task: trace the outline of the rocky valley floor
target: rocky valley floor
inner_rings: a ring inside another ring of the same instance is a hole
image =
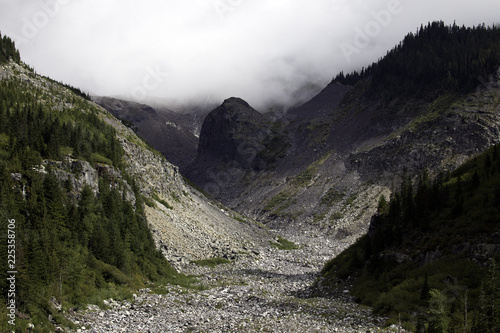
[[[90,306],[89,310],[76,313],[71,318],[79,327],[78,332],[378,332],[383,324],[383,319],[372,316],[370,309],[359,306],[346,295],[326,298],[311,296],[307,289],[314,281],[323,264],[346,245],[335,243],[327,238],[304,234],[299,236],[283,235],[300,246],[297,250],[280,250],[276,248],[266,248],[256,249],[240,255],[230,263],[212,267],[203,267],[192,264],[183,267],[182,272],[199,276],[200,282],[208,288],[200,291],[173,286],[168,286],[161,292],[153,293],[148,288],[133,296],[135,300],[122,302],[109,301],[107,310],[100,309],[95,306]]]

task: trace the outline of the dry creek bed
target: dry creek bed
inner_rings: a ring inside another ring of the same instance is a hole
[[[219,265],[215,267],[201,267],[193,264],[185,265],[181,272],[199,276],[200,282],[210,288],[201,291],[174,286],[167,286],[164,293],[156,294],[147,289],[142,290],[134,296],[134,300],[119,302],[111,300],[106,301],[108,309],[103,310],[91,305],[88,310],[73,313],[72,319],[79,327],[78,332],[288,332],[379,332],[383,324],[383,320],[372,315],[370,309],[357,304],[346,294],[330,297],[312,297],[308,289],[315,280],[324,263],[343,248],[346,244],[339,244],[320,236],[311,237],[305,235],[283,235],[288,239],[300,245],[300,249],[286,251],[273,248],[256,249],[251,253],[238,255],[231,263]],[[383,331],[398,331],[396,326]]]

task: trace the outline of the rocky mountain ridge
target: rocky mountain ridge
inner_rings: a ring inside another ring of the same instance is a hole
[[[350,84],[336,79],[310,101],[287,112],[261,114],[240,98],[229,98],[207,116],[201,129],[196,160],[186,167],[188,177],[202,187],[201,191],[190,186],[178,169],[137,136],[138,124],[144,121],[144,130],[159,118],[155,110],[143,105],[133,105],[110,99],[105,102],[125,121],[119,121],[104,109],[56,82],[39,76],[24,65],[11,62],[0,69],[0,80],[18,80],[54,112],[90,112],[116,129],[116,140],[124,153],[123,166],[100,154],[91,155],[86,162],[74,156],[71,147],[57,147],[64,157],[44,160],[40,169],[50,168],[61,184],[66,183],[76,197],[85,184],[98,194],[101,179],[105,178],[130,202],[145,202],[145,215],[158,248],[178,268],[197,273],[203,271],[190,262],[197,259],[221,257],[233,260],[236,266],[212,274],[207,278],[212,282],[225,274],[256,287],[254,276],[275,278],[277,289],[266,289],[252,296],[266,298],[266,292],[290,288],[294,295],[281,294],[264,306],[262,300],[256,303],[271,312],[270,322],[280,327],[281,316],[298,316],[301,306],[285,311],[275,303],[300,304],[298,281],[310,281],[319,266],[318,262],[336,254],[368,231],[370,219],[377,210],[380,197],[388,198],[395,187],[427,167],[433,175],[451,169],[500,140],[500,71],[489,73],[474,92],[439,90],[426,99],[412,94],[388,98],[373,93],[373,78],[368,73]],[[211,291],[200,297],[169,298],[166,304],[153,297],[154,306],[170,306],[175,303],[194,308],[193,314],[213,303],[200,301],[204,297],[224,299],[218,307],[244,307],[254,299],[238,300],[246,288],[237,288],[238,280],[226,282],[233,302],[225,302],[227,291]],[[293,239],[307,238],[298,246],[312,246],[309,254],[288,252],[282,256],[268,247],[275,239],[270,227]],[[190,148],[185,164],[193,157],[193,131],[167,119],[158,133],[176,134],[178,142],[184,141]],[[309,321],[323,328],[337,325],[339,321],[327,322],[308,317]],[[189,328],[214,328],[206,322],[188,322]],[[451,74],[448,80],[435,80],[434,86],[455,83]],[[315,242],[333,243],[326,254]],[[141,307],[133,320],[142,320],[148,311]],[[295,276],[286,263],[291,262],[303,276]],[[248,321],[246,309],[231,312]],[[335,314],[318,312],[314,305],[312,313],[333,318]],[[9,145],[4,134],[0,141],[4,147]],[[203,319],[219,318],[214,311]],[[118,319],[119,325],[129,325],[130,321]],[[223,318],[232,330],[232,318]],[[376,328],[362,324],[354,329]],[[182,144],[169,153],[182,151]],[[308,262],[308,255],[314,258],[314,266]],[[128,314],[112,313],[123,319]],[[188,303],[196,298],[196,307]],[[177,322],[186,325],[183,318]],[[131,191],[136,186],[140,192]],[[396,255],[396,260],[406,259]]]
[[[210,168],[198,158],[192,172],[187,175],[228,206],[273,226],[305,224],[319,227],[333,236],[355,238],[366,232],[370,218],[374,213],[380,195],[388,196],[394,186],[398,185],[404,168],[413,174],[428,167],[434,173],[455,168],[471,156],[498,142],[500,126],[499,75],[497,71],[472,93],[461,96],[444,95],[431,102],[419,101],[396,101],[390,105],[366,95],[366,81],[351,87],[333,82],[309,102],[278,119],[262,121],[263,117],[274,119],[269,115],[259,115],[251,119],[231,117],[239,123],[230,125],[236,128],[251,124],[248,136],[240,135],[240,147],[246,147],[244,155],[221,158]],[[221,116],[217,126],[207,122],[203,125],[209,127],[200,137],[200,146],[208,140],[204,133],[220,132],[217,128],[230,126],[229,115],[237,111],[227,111],[227,117]],[[215,147],[210,153],[215,156],[220,153]],[[244,164],[240,160],[242,156],[247,159]]]
[[[173,111],[166,107],[156,107],[118,99],[109,97],[91,97],[95,102],[103,107],[120,120],[127,126],[131,128],[142,138],[166,157],[168,161],[182,169],[187,165],[193,161],[196,156],[199,132],[201,127],[201,120],[205,116],[202,111],[200,115],[197,113],[182,113]]]
[[[442,22],[434,22],[421,27],[416,34],[410,33],[383,58],[361,71],[345,75],[341,73],[327,86],[309,101],[284,113],[265,114],[267,121],[262,122],[255,118],[252,135],[240,138],[240,146],[248,147],[247,162],[221,160],[211,169],[199,158],[186,175],[230,207],[270,225],[289,226],[293,229],[299,225],[317,228],[334,236],[355,238],[365,233],[381,194],[387,195],[400,183],[404,169],[414,176],[427,167],[432,175],[453,169],[472,156],[499,142],[500,118],[498,40],[500,34],[498,28],[481,26],[474,28],[447,26]],[[243,126],[249,120],[242,120],[208,127]],[[212,155],[218,155],[217,149],[213,149]],[[207,139],[201,135],[200,143]],[[486,55],[478,60],[480,53]]]

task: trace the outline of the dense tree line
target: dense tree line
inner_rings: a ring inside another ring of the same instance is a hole
[[[341,73],[336,76],[334,81],[344,84],[353,85],[362,79],[372,78],[370,90],[373,95],[381,96],[387,99],[398,97],[435,98],[440,94],[449,93],[468,93],[482,83],[477,78],[485,79],[500,67],[500,28],[495,26],[487,28],[484,24],[476,27],[460,27],[455,24],[447,26],[442,22],[434,22],[422,27],[415,33],[410,33],[396,47],[389,51],[382,59],[359,72],[355,72],[345,75]]]
[[[2,36],[0,32],[0,64],[5,63],[11,60],[16,61],[14,62],[20,63],[20,54],[18,50],[16,49],[15,44],[12,40],[12,39],[6,36]]]
[[[475,248],[476,244],[496,244],[500,223],[500,145],[496,145],[481,155],[466,163],[453,172],[439,175],[432,180],[426,171],[414,179],[407,172],[403,172],[401,189],[394,193],[389,201],[381,196],[377,215],[373,216],[368,234],[359,239],[355,244],[327,264],[322,273],[328,285],[349,277],[357,279],[352,291],[360,302],[370,305],[378,313],[392,316],[393,320],[400,315],[409,327],[421,332],[496,332],[500,330],[500,313],[497,309],[500,295],[500,282],[496,263],[500,257],[477,255]]]
[[[373,229],[371,235],[372,253],[378,253],[384,248],[392,246],[400,246],[406,243],[408,236],[417,232],[423,232],[427,233],[440,232],[445,228],[453,228],[454,232],[461,231],[465,232],[456,236],[454,242],[462,242],[489,229],[493,230],[499,226],[493,221],[499,221],[500,215],[500,164],[500,146],[496,145],[482,155],[465,164],[452,173],[438,175],[432,182],[429,178],[427,170],[418,176],[414,186],[409,172],[403,172],[403,179],[400,191],[393,194],[389,204],[382,197],[379,203],[379,214],[373,217]],[[475,223],[471,225],[464,223],[473,215]],[[367,251],[366,256],[372,255]]]
[[[91,100],[91,97],[89,93],[86,93],[81,90],[81,89],[68,84],[60,83],[67,88],[75,94],[87,100]]]

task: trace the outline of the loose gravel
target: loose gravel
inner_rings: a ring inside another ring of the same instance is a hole
[[[346,293],[335,296],[323,297],[313,296],[309,288],[314,281],[325,262],[340,251],[347,244],[339,244],[321,236],[310,237],[306,235],[284,235],[290,240],[298,244],[301,248],[294,250],[280,250],[276,248],[267,248],[251,249],[248,253],[242,253],[229,263],[209,267],[190,264],[182,267],[183,273],[199,276],[200,284],[206,286],[206,290],[196,290],[170,285],[154,293],[149,289],[143,289],[130,301],[118,302],[108,299],[106,311],[90,305],[88,310],[73,313],[71,318],[79,327],[77,332],[216,332],[378,332],[383,325],[383,319],[372,315],[370,309],[356,304]]]

